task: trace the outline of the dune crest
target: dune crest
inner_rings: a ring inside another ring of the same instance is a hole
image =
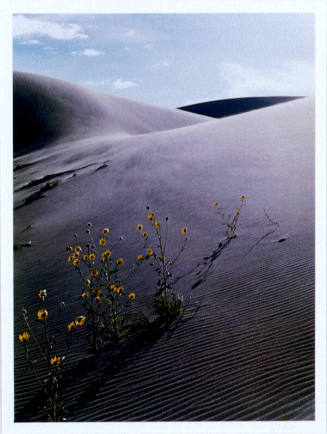
[[[114,96],[97,93],[86,88],[57,79],[39,75],[22,72],[14,72],[13,85],[14,111],[14,149],[15,155],[23,154],[31,150],[60,140],[79,139],[106,134],[115,137],[121,137],[176,128],[210,120],[210,118],[188,113],[175,109],[163,108]]]

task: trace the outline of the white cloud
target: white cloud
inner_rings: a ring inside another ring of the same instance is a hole
[[[126,36],[129,37],[135,36],[136,33],[134,29],[130,29],[130,30],[126,32]]]
[[[136,83],[131,81],[127,81],[120,79],[116,79],[112,84],[114,89],[121,90],[134,87],[136,86]]]
[[[73,51],[72,54],[75,55],[85,56],[92,57],[98,56],[104,54],[104,52],[96,50],[97,49],[90,48],[86,48],[86,49],[79,51]]]
[[[82,32],[82,28],[77,24],[67,24],[52,22],[44,21],[33,18],[28,18],[23,15],[15,15],[13,18],[13,33],[14,37],[24,37],[34,35],[44,36],[52,39],[61,40],[83,39],[87,39],[88,35]]]
[[[84,80],[79,82],[80,85],[84,85],[90,87],[102,87],[107,86],[111,84],[111,80],[107,79],[102,79],[104,80]]]
[[[123,80],[119,78],[114,81],[111,80],[113,79],[106,78],[108,79],[90,80],[84,80],[79,82],[79,84],[85,86],[93,88],[112,87],[116,90],[122,90],[138,86],[135,82],[131,81]]]
[[[261,70],[248,66],[235,63],[223,63],[220,67],[220,77],[225,84],[225,91],[222,96],[226,98],[239,97],[264,96],[289,95],[305,96],[314,94],[314,67],[306,62],[293,61],[289,61],[283,64],[277,69]]]
[[[47,46],[43,47],[43,48],[47,54],[48,54],[52,55],[57,53],[56,49],[54,47],[48,46]]]
[[[161,60],[163,61],[158,62],[154,64],[153,63],[153,68],[157,68],[168,67],[172,64],[170,62],[166,60]]]
[[[29,40],[25,40],[19,43],[22,45],[40,45],[40,41],[36,39],[27,39]]]

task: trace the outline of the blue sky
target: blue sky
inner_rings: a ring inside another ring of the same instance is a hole
[[[59,78],[102,92],[168,107],[176,107],[210,100],[248,96],[279,95],[312,95],[314,91],[314,14],[287,14],[267,13],[263,14],[133,14],[17,15],[13,16],[13,66],[15,70],[31,72]]]

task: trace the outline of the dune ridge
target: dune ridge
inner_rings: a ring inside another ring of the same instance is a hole
[[[220,118],[235,115],[246,112],[294,100],[303,97],[285,96],[267,96],[263,97],[252,97],[234,98],[205,102],[179,107],[179,109],[185,111],[216,118]]]
[[[139,134],[168,129],[205,121],[210,119],[198,115],[182,113],[181,111],[153,106],[149,104],[132,101],[120,97],[101,94],[61,80],[29,73],[14,71],[14,149],[15,155],[20,155],[30,150],[61,140],[66,136],[72,139],[78,139],[105,134],[118,137]]]
[[[187,277],[179,281],[178,290],[188,297],[195,275],[186,273],[204,257],[210,255],[224,236],[224,228],[212,205],[214,199],[231,214],[240,204],[239,194],[247,194],[246,204],[242,209],[237,236],[214,263],[209,274],[193,293],[192,302],[204,301],[196,316],[188,314],[183,322],[150,345],[133,354],[123,363],[111,367],[105,354],[95,361],[91,358],[81,340],[76,338],[75,354],[68,364],[83,363],[84,372],[67,382],[65,398],[73,407],[70,421],[277,420],[314,420],[314,404],[314,105],[312,100],[303,98],[229,117],[203,122],[192,122],[176,128],[171,111],[171,128],[116,138],[112,134],[92,135],[92,127],[88,138],[69,140],[69,131],[60,133],[55,144],[30,151],[15,159],[16,201],[20,203],[49,181],[58,179],[59,183],[42,197],[23,205],[15,211],[15,241],[32,241],[31,247],[15,250],[15,337],[23,326],[20,313],[23,306],[34,312],[38,304],[37,289],[48,288],[50,308],[63,298],[66,304],[63,327],[77,314],[80,291],[79,279],[66,261],[65,245],[76,242],[73,233],[84,236],[86,223],[91,220],[94,227],[101,228],[110,225],[112,238],[124,235],[125,239],[117,254],[124,256],[127,264],[133,263],[141,247],[135,227],[146,220],[145,204],[149,204],[161,216],[169,215],[172,250],[180,245],[180,227],[186,224],[189,230],[189,244],[179,263],[178,273]],[[38,421],[42,415],[30,403],[38,387],[27,375],[22,347],[15,339],[15,421]],[[145,270],[131,283],[141,309],[146,309],[151,291],[151,275]],[[272,227],[263,210],[279,225]],[[111,99],[113,112],[116,100]]]

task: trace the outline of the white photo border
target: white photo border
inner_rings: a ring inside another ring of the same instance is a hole
[[[2,434],[19,434],[58,433],[64,434],[131,433],[135,434],[160,433],[215,433],[256,434],[272,433],[321,434],[326,433],[326,142],[326,22],[327,6],[324,0],[299,1],[295,0],[282,1],[278,0],[162,0],[161,2],[152,0],[125,0],[121,2],[110,0],[61,0],[5,0],[5,4],[0,7],[0,47],[1,53],[0,76],[1,80],[0,93],[0,184],[1,194],[0,198],[1,282],[1,392]],[[316,344],[316,421],[264,422],[118,422],[55,423],[14,423],[13,335],[13,190],[12,111],[12,16],[17,13],[59,14],[146,13],[311,13],[315,15],[315,34],[316,158]]]

